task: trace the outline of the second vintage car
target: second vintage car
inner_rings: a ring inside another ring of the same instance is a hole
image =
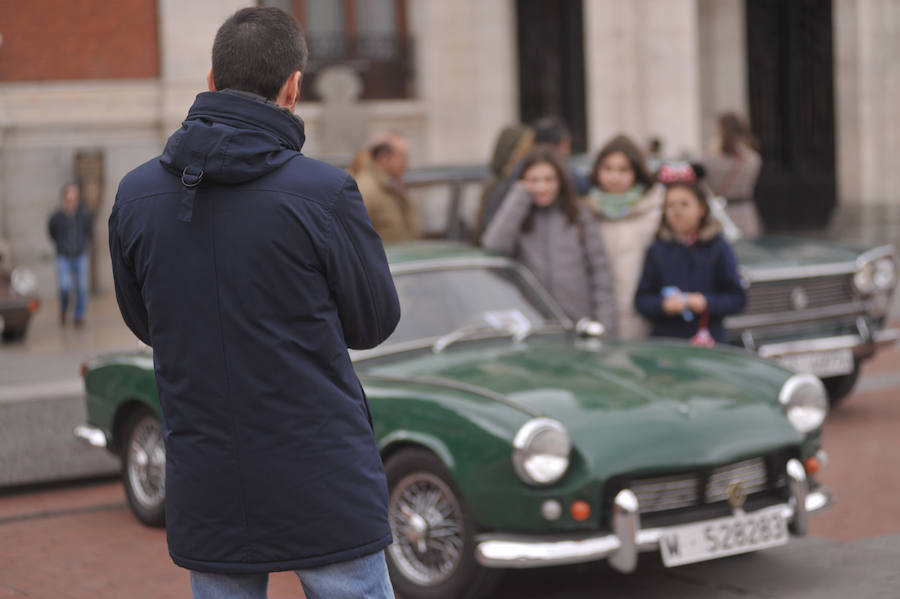
[[[605,342],[599,323],[569,321],[527,270],[507,259],[456,244],[424,243],[388,248],[403,315],[396,331],[382,347],[354,354],[355,366],[369,398],[375,431],[389,483],[389,519],[395,541],[386,552],[392,580],[398,593],[409,599],[478,597],[485,594],[503,570],[606,560],[615,570],[633,572],[641,552],[657,552],[670,567],[778,546],[807,531],[809,515],[827,508],[832,498],[816,477],[825,459],[819,444],[828,406],[824,386],[814,375],[799,375],[739,348],[699,348],[680,341]],[[136,516],[149,525],[164,524],[165,454],[151,355],[139,352],[96,357],[84,366],[88,421],[75,434],[121,456],[127,497]]]

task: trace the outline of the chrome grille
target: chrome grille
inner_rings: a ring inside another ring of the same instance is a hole
[[[669,510],[692,506],[698,503],[697,477],[693,475],[683,475],[649,478],[641,479],[634,482],[631,488],[638,500],[640,513],[645,513]]]
[[[708,470],[708,476],[692,473],[639,479],[631,481],[629,487],[638,499],[640,513],[645,514],[695,506],[705,503],[715,503],[727,500],[728,487],[738,482],[747,495],[767,490],[768,486],[768,476],[765,459],[758,457]],[[704,479],[707,484],[701,497],[699,490]]]
[[[726,500],[729,486],[736,483],[740,484],[747,495],[765,490],[767,486],[767,474],[765,462],[762,458],[754,458],[744,461],[714,469],[708,479],[705,497],[706,503],[711,503]]]
[[[747,291],[747,306],[744,313],[749,314],[784,312],[790,312],[798,309],[794,304],[792,297],[796,290],[801,290],[807,300],[807,308],[813,308],[850,303],[854,300],[850,275],[835,275],[786,281],[754,282]]]

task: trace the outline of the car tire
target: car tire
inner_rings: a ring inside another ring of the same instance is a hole
[[[854,369],[850,374],[834,377],[823,378],[822,381],[826,389],[831,407],[836,407],[851,394],[858,380],[860,372],[859,362],[855,362]]]
[[[131,413],[125,422],[121,439],[122,478],[130,508],[139,521],[151,527],[165,527],[165,450],[160,419],[150,409],[142,407]]]
[[[385,551],[391,579],[397,594],[407,599],[475,599],[489,593],[499,580],[499,571],[483,568],[475,559],[475,527],[468,515],[463,501],[450,473],[441,460],[427,450],[407,449],[389,458],[385,466],[389,490],[389,521],[395,542]],[[430,536],[436,530],[441,534]]]
[[[8,328],[3,330],[2,335],[2,340],[6,342],[11,342],[23,340],[25,336],[27,331],[27,327],[20,327],[18,328]]]

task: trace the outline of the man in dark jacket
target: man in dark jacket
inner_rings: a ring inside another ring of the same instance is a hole
[[[87,303],[88,271],[88,248],[92,235],[92,217],[89,211],[80,204],[78,185],[71,183],[64,186],[62,194],[61,207],[54,212],[48,223],[48,232],[56,248],[57,273],[60,298],[60,323],[66,325],[70,297],[74,288],[76,300],[74,310],[74,326],[79,327],[83,326]]]
[[[125,322],[140,339],[153,347],[156,380],[163,413],[166,454],[166,526],[170,554],[177,565],[190,569],[194,597],[264,597],[269,571],[297,570],[308,598],[392,597],[382,550],[392,541],[387,518],[387,488],[366,399],[351,364],[347,348],[371,348],[389,336],[399,319],[399,305],[381,242],[371,224],[353,178],[342,171],[302,156],[304,124],[292,114],[307,56],[305,42],[296,20],[274,7],[239,10],[220,27],[214,43],[208,93],[199,94],[181,128],[170,137],[162,155],[138,167],[122,180],[108,226],[117,298]]]

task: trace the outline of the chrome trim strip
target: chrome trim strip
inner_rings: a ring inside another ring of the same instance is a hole
[[[406,377],[365,374],[361,374],[359,378],[364,382],[400,384],[419,384],[427,386],[446,388],[461,391],[499,402],[521,411],[533,417],[541,417],[543,414],[515,401],[504,395],[479,386],[472,385],[449,379],[438,377]]]
[[[873,340],[876,345],[883,345],[893,343],[900,341],[900,329],[884,329],[882,330],[878,330],[873,333]]]
[[[791,497],[790,502],[794,510],[793,518],[789,523],[789,528],[793,534],[802,535],[807,534],[809,526],[808,521],[808,513],[806,509],[808,491],[808,487],[805,470],[799,460],[793,458],[787,461],[786,470]]]
[[[854,349],[866,344],[860,335],[843,335],[839,336],[786,342],[762,345],[758,349],[758,355],[763,358],[773,358],[793,354],[830,351],[844,349]]]
[[[529,568],[583,563],[610,558],[624,547],[625,543],[613,533],[596,535],[576,535],[558,536],[550,540],[522,535],[484,534],[476,537],[475,557],[482,566],[492,568]],[[660,540],[667,527],[636,530],[633,541],[637,552],[658,551]],[[822,511],[832,504],[831,492],[821,487],[806,494],[805,509],[806,514]],[[795,510],[791,503],[783,503],[763,509],[780,508],[783,517],[790,522],[795,517]]]
[[[778,312],[742,315],[729,317],[723,320],[726,329],[735,330],[789,324],[800,322],[816,321],[825,318],[832,318],[867,313],[868,309],[867,301],[855,301],[854,302],[810,309],[787,312]]]
[[[106,436],[102,429],[89,425],[83,424],[75,427],[73,433],[76,439],[83,441],[92,446],[98,448],[107,448],[108,444]]]
[[[612,521],[613,534],[620,542],[619,548],[609,557],[608,562],[611,567],[621,572],[632,572],[636,567],[638,559],[638,533],[640,529],[640,512],[638,500],[629,489],[624,489],[615,496]]]
[[[856,262],[841,262],[839,263],[825,264],[809,266],[801,266],[766,268],[754,269],[745,265],[745,276],[751,283],[813,278],[827,276],[853,274],[857,271]]]

